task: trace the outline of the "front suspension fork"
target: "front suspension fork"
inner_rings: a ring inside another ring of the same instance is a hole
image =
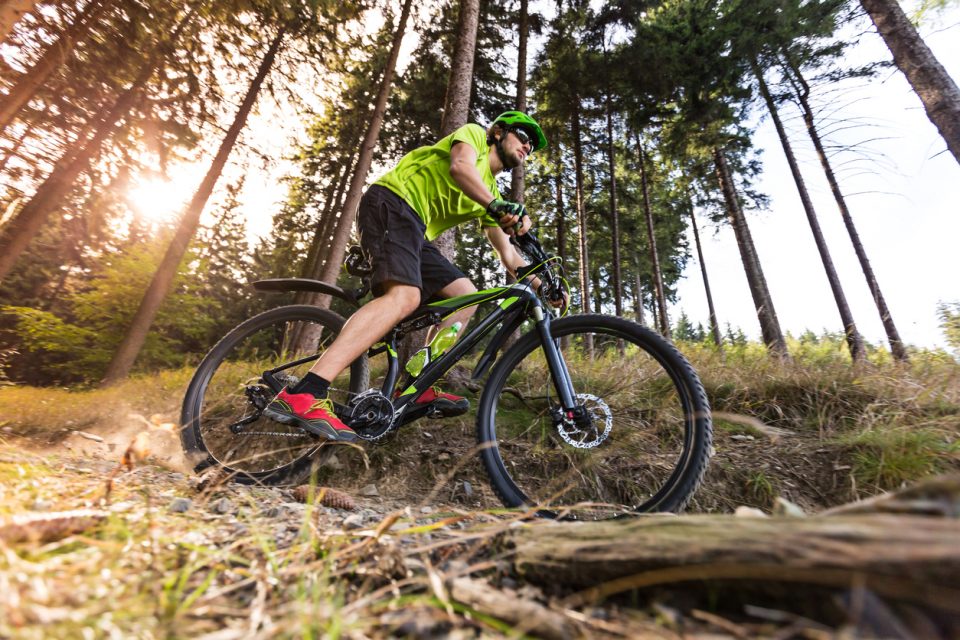
[[[544,313],[543,307],[537,306],[533,308],[533,314],[551,375],[564,413],[571,417],[578,412],[578,405],[575,392],[566,363],[552,335],[551,328],[552,315]]]

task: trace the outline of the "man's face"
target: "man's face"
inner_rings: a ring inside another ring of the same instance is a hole
[[[529,155],[532,149],[532,142],[529,135],[524,130],[517,128],[509,129],[503,142],[504,155],[506,156],[506,160],[507,168],[513,168],[522,165],[524,161]]]

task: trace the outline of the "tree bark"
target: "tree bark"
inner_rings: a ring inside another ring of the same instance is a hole
[[[353,173],[338,223],[335,229],[320,280],[335,283],[343,261],[347,243],[352,229],[362,192],[372,161],[373,153],[378,141],[391,88],[401,45],[410,11],[412,0],[405,0],[401,12],[389,55],[380,84],[370,121],[360,148],[355,169]],[[325,309],[330,303],[330,296],[321,296],[316,303]]]
[[[615,153],[613,135],[612,108],[609,90],[606,97],[606,122],[608,141],[608,167],[610,183],[610,215],[612,231],[612,279],[615,313],[617,317],[623,316],[621,254],[620,235],[620,223],[617,199],[617,188],[615,170]]]
[[[92,0],[84,8],[74,23],[65,29],[54,43],[49,46],[37,62],[22,75],[6,95],[0,101],[0,132],[4,131],[24,105],[30,100],[51,74],[68,59],[78,41],[82,39],[101,14],[112,3],[106,0]]]
[[[15,24],[26,14],[31,12],[38,3],[38,0],[7,0],[0,5],[0,42],[5,41],[12,31]]]
[[[960,545],[955,543],[960,535],[960,521],[955,519],[873,514],[799,518],[756,518],[721,515],[695,515],[676,518],[646,517],[598,522],[530,524],[511,532],[517,570],[524,578],[542,584],[561,584],[586,588],[574,605],[631,589],[688,581],[725,580],[732,588],[744,582],[790,582],[847,588],[858,579],[881,595],[942,606],[960,612]]]
[[[709,313],[709,320],[711,335],[715,343],[718,347],[722,348],[722,339],[719,328],[710,286],[696,219],[692,200],[690,203],[690,211],[691,225],[694,235],[695,243],[707,300]]]
[[[960,164],[960,89],[936,58],[922,39],[896,0],[860,0],[862,6],[869,15],[892,54],[895,63],[905,76],[922,103],[930,120],[937,128],[956,160]]]
[[[715,148],[713,152],[717,177],[723,194],[730,223],[734,231],[761,328],[762,337],[769,351],[782,359],[788,356],[787,348],[772,301],[746,219],[740,206],[727,161],[719,148]]]
[[[144,296],[124,338],[118,347],[103,379],[102,386],[108,386],[125,378],[129,373],[143,345],[151,325],[170,289],[184,255],[198,227],[200,216],[210,196],[252,108],[258,96],[263,83],[273,64],[285,34],[285,29],[281,28],[270,44],[262,60],[230,127],[226,133],[208,171],[183,215],[173,238]]]
[[[865,346],[856,326],[831,257],[814,208],[775,103],[766,83],[762,72],[756,64],[751,64],[752,70],[758,81],[759,89],[770,114],[782,146],[804,210],[841,318],[849,350],[854,362],[862,362],[865,358]]]
[[[469,111],[480,4],[479,0],[461,0],[458,27],[457,40],[447,87],[440,137],[445,137],[468,122]],[[435,239],[434,243],[445,258],[453,262],[455,258],[455,229],[449,229]]]
[[[649,242],[648,246],[649,256],[654,283],[654,289],[657,314],[656,318],[660,333],[665,336],[669,336],[670,327],[666,309],[666,304],[664,288],[657,247],[652,210],[650,205],[648,183],[646,168],[646,154],[643,146],[638,139],[637,144],[640,154],[640,168],[644,210]]]
[[[580,111],[579,96],[573,96],[573,110],[571,123],[574,151],[575,175],[575,204],[579,229],[579,273],[582,313],[590,313],[589,249],[588,244],[588,226],[583,199],[583,153],[581,139]]]
[[[827,155],[815,123],[814,115],[808,100],[810,88],[799,68],[787,59],[797,85],[793,86],[800,105],[805,126],[813,144],[846,228],[868,286],[877,308],[893,355],[898,360],[907,362],[908,356],[879,285],[840,187]]]
[[[527,57],[528,25],[529,20],[528,11],[528,0],[520,0],[518,27],[518,47],[517,62],[518,66],[517,73],[516,109],[525,113],[527,109],[526,91],[527,85]],[[523,164],[512,169],[511,186],[511,196],[514,201],[523,203],[525,195],[525,169]]]

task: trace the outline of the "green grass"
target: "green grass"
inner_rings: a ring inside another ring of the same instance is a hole
[[[840,439],[852,450],[853,472],[861,484],[887,490],[896,488],[915,479],[947,471],[960,459],[960,441],[956,433],[949,433],[942,430],[921,427],[909,429],[893,426],[888,428],[875,427]]]

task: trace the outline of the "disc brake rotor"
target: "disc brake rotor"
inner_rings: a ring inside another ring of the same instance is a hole
[[[566,443],[576,448],[585,449],[595,448],[606,440],[612,429],[613,420],[610,408],[601,398],[591,394],[577,394],[576,398],[580,407],[584,408],[584,415],[578,418],[563,417],[556,425],[558,433]]]

